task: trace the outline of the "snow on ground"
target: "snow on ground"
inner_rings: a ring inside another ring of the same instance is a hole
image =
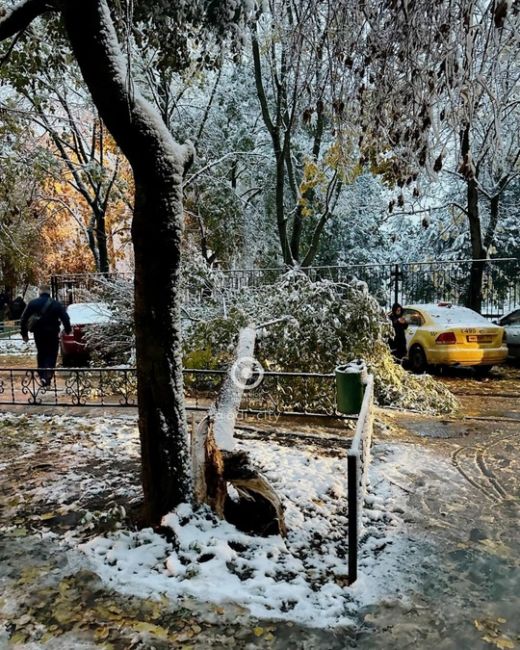
[[[346,458],[319,455],[315,448],[295,449],[272,443],[250,441],[241,444],[261,467],[281,497],[286,509],[286,521],[289,532],[286,541],[277,535],[265,538],[248,536],[227,523],[219,521],[208,511],[194,514],[186,504],[164,518],[163,524],[173,530],[176,548],[151,530],[136,532],[122,530],[109,537],[97,537],[80,546],[89,560],[89,569],[95,571],[110,586],[126,594],[135,594],[148,598],[190,596],[205,602],[221,603],[232,602],[247,608],[253,617],[294,621],[314,627],[327,627],[350,624],[360,602],[371,602],[387,590],[399,593],[399,552],[383,552],[384,547],[402,547],[399,534],[400,520],[392,511],[392,496],[384,491],[371,497],[367,512],[364,569],[372,578],[363,577],[366,590],[359,586],[353,591],[347,584]],[[380,573],[389,578],[379,585]],[[386,566],[388,560],[394,567]]]
[[[0,355],[33,355],[36,353],[36,349],[34,341],[31,334],[29,340],[26,344],[18,333],[12,335],[0,338]]]
[[[138,434],[134,418],[0,415],[0,426],[16,426],[21,433],[17,461],[21,467],[38,459],[39,464],[47,462],[37,450],[43,444],[57,466],[49,468],[45,478],[25,485],[23,498],[40,516],[40,535],[52,534],[54,541],[61,544],[76,570],[86,569],[98,575],[106,585],[120,593],[158,600],[165,597],[174,601],[186,597],[213,604],[237,603],[256,618],[292,621],[316,628],[354,625],[358,607],[387,598],[406,599],[409,577],[402,572],[402,558],[409,554],[410,543],[401,518],[403,493],[386,480],[380,464],[371,466],[371,487],[364,516],[364,537],[360,551],[360,578],[354,586],[347,586],[346,460],[343,449],[333,451],[315,446],[288,447],[273,441],[239,441],[262,469],[285,503],[288,537],[252,537],[217,519],[209,510],[194,514],[186,504],[164,518],[164,525],[172,530],[172,536],[157,535],[152,529],[128,530],[122,521],[101,535],[95,525],[101,505],[121,520],[124,510],[114,514],[114,504],[127,497],[130,502],[138,497]],[[45,521],[67,517],[69,513],[81,511],[81,523],[57,535],[45,527]],[[132,462],[133,472],[120,465]],[[398,450],[392,464],[400,463]]]

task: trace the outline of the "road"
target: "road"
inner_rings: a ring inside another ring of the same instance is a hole
[[[520,369],[501,370],[487,381],[477,381],[465,373],[453,373],[442,379],[460,399],[465,417],[458,419],[432,418],[410,414],[387,413],[382,416],[388,427],[381,430],[374,448],[375,462],[384,463],[388,447],[409,445],[417,452],[416,465],[389,469],[388,477],[409,491],[405,513],[409,538],[419,550],[420,562],[403,557],[403,571],[409,578],[411,589],[407,602],[395,601],[388,607],[375,606],[366,612],[358,641],[358,648],[405,648],[471,650],[520,647],[520,590],[520,537],[517,529],[520,512]]]

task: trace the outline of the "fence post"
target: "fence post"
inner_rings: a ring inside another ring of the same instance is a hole
[[[58,280],[56,275],[51,275],[51,281],[50,279],[51,289],[51,297],[56,300],[58,297]]]
[[[353,584],[357,578],[358,552],[358,537],[359,533],[358,518],[358,501],[359,479],[358,475],[359,467],[359,457],[357,453],[349,453],[347,457],[347,481],[348,521],[348,585]]]
[[[393,303],[399,303],[399,284],[402,277],[401,264],[396,263],[391,271],[391,282],[393,279],[393,288],[394,298]]]

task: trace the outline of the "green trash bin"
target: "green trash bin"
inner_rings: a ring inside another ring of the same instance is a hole
[[[366,378],[366,366],[363,360],[357,359],[347,364],[336,367],[335,371],[336,387],[336,407],[338,412],[343,414],[350,415],[359,413],[362,405]]]

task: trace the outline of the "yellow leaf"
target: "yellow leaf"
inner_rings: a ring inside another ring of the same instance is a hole
[[[110,632],[109,628],[104,627],[106,628],[99,628],[95,630],[94,636],[97,641],[102,641],[107,639],[110,633]]]
[[[78,621],[78,613],[71,608],[69,603],[60,603],[55,609],[53,613],[55,619],[62,625],[67,625],[74,622]]]
[[[164,640],[168,639],[168,631],[164,628],[160,626],[154,624],[150,624],[143,621],[137,621],[131,624],[131,626],[135,631],[151,634],[159,638]]]
[[[27,529],[24,527],[20,528],[16,528],[11,534],[12,536],[17,537],[22,537],[27,535]]]
[[[514,650],[515,646],[514,642],[509,638],[505,636],[495,637],[491,637],[487,635],[482,638],[486,642],[496,646],[500,650]]]
[[[55,513],[53,512],[49,512],[42,514],[40,517],[41,520],[47,520],[51,519],[55,517]]]
[[[255,627],[253,630],[254,633],[256,637],[259,637],[263,635],[264,633],[264,629],[261,627]]]

